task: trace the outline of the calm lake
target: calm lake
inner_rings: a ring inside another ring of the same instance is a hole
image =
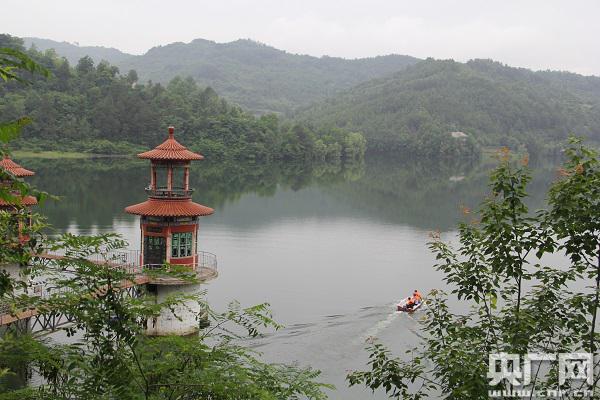
[[[453,238],[463,205],[474,209],[486,195],[488,178],[493,162],[464,165],[368,159],[365,164],[344,168],[337,166],[315,167],[196,163],[190,173],[195,201],[215,208],[215,215],[201,219],[199,249],[218,254],[219,277],[207,285],[208,299],[215,309],[222,309],[234,298],[246,306],[270,302],[276,320],[285,325],[284,329],[249,343],[271,361],[296,362],[322,370],[322,381],[335,384],[338,389],[330,394],[331,399],[387,398],[382,392],[374,395],[362,388],[348,388],[344,378],[348,370],[364,368],[367,354],[364,350],[365,339],[374,335],[399,354],[405,346],[415,342],[419,315],[398,315],[393,312],[394,303],[417,288],[424,292],[443,286],[440,274],[433,269],[434,260],[427,247],[430,231],[438,229],[447,240]],[[144,188],[149,180],[148,163],[126,159],[80,160],[33,160],[17,160],[24,166],[37,172],[32,181],[38,188],[63,197],[59,202],[51,201],[40,207],[56,230],[84,234],[118,232],[128,240],[132,249],[139,249],[139,228],[137,218],[122,212],[125,206],[142,201],[145,197]],[[529,188],[532,209],[543,207],[545,192],[550,182],[555,179],[557,162],[548,162],[534,169],[534,179]]]

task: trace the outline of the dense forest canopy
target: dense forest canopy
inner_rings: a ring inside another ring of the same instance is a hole
[[[146,54],[138,56],[126,55],[115,49],[92,47],[80,47],[66,43],[55,42],[44,39],[28,38],[27,45],[33,44],[40,50],[53,49],[73,63],[87,54],[97,61],[104,59],[124,70],[136,69],[142,82],[149,80],[165,84],[176,76],[191,76],[200,86],[210,86],[227,99],[259,114],[271,112],[290,112],[298,106],[320,100],[365,81],[393,73],[418,61],[415,57],[392,55],[352,60],[333,57],[317,57],[293,54],[250,40],[239,40],[228,43],[221,43],[200,39],[187,43],[175,43],[150,49]]]
[[[283,123],[277,116],[272,114],[256,117],[225,101],[210,87],[201,87],[191,78],[174,77],[167,85],[139,82],[136,70],[121,75],[118,68],[104,61],[95,65],[90,57],[82,57],[73,68],[66,59],[57,57],[53,51],[39,52],[31,48],[28,54],[52,72],[52,79],[32,78],[32,84],[26,87],[12,82],[0,85],[0,115],[7,119],[15,119],[27,114],[34,122],[24,130],[23,137],[16,144],[22,148],[46,150],[51,149],[85,151],[97,153],[128,153],[160,143],[165,137],[166,127],[171,124],[177,127],[178,137],[191,148],[213,158],[225,157],[262,160],[281,159],[312,160],[336,160],[360,158],[364,152],[365,142],[361,134],[334,128],[330,130],[310,129],[303,125]],[[22,39],[0,35],[0,47],[11,47],[23,50]]]
[[[376,153],[425,156],[431,158],[468,158],[477,156],[482,146],[506,146],[536,154],[558,151],[560,143],[571,133],[584,136],[594,142],[600,141],[600,78],[564,72],[530,70],[510,67],[490,60],[474,60],[467,63],[430,59],[423,61],[404,56],[389,56],[355,60],[294,55],[250,40],[240,40],[224,44],[198,39],[191,42],[155,47],[142,56],[127,55],[114,49],[78,46],[66,43],[28,39],[40,49],[56,48],[72,57],[86,53],[98,58],[113,59],[124,75],[105,61],[96,62],[93,74],[85,78],[78,65],[73,71],[48,50],[43,55],[54,59],[57,80],[69,69],[68,85],[58,90],[81,94],[93,103],[83,131],[97,130],[94,137],[145,144],[153,141],[142,135],[155,135],[157,130],[148,130],[166,117],[174,117],[175,123],[188,131],[200,132],[194,140],[214,154],[243,153],[252,158],[268,153],[265,149],[278,149],[278,154],[316,152],[316,158],[328,158],[348,151],[356,155],[364,144],[357,131],[367,139],[369,151]],[[267,110],[292,111],[302,126],[292,127],[271,115],[254,118],[224,101],[212,90],[204,87],[212,87],[225,98],[256,114],[262,114]],[[30,110],[25,105],[42,105],[35,96],[28,96],[28,102],[19,100],[0,108],[0,112],[9,112],[20,105],[20,111]],[[65,134],[81,129],[77,124],[62,125]],[[139,101],[152,103],[152,107],[135,108]],[[107,82],[114,88],[106,98]],[[82,88],[80,82],[87,79],[87,86]],[[130,125],[140,127],[134,134]],[[63,113],[58,113],[56,119],[65,118]],[[194,79],[183,79],[178,76],[190,76]],[[132,76],[123,73],[133,69]],[[57,105],[65,100],[52,100]],[[102,98],[96,98],[99,89]]]
[[[535,72],[525,69],[513,68],[487,60],[476,60],[465,63],[429,59],[388,77],[370,81],[355,87],[334,98],[316,104],[300,112],[298,119],[361,131],[367,137],[369,150],[385,152],[393,151],[432,154],[458,151],[449,149],[451,144],[467,144],[472,140],[482,145],[518,147],[523,144],[531,152],[537,152],[546,147],[556,145],[572,132],[596,141],[600,140],[600,78],[557,72]]]

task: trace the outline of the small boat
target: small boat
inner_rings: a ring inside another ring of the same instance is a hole
[[[424,301],[423,300],[418,303],[411,309],[407,309],[406,305],[408,301],[409,297],[405,297],[407,298],[402,299],[396,306],[398,312],[413,312],[420,308],[424,303]]]

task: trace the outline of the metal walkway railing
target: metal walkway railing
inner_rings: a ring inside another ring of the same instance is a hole
[[[143,273],[144,269],[155,269],[162,268],[165,264],[141,264],[141,254],[139,250],[120,250],[95,253],[88,255],[83,255],[79,253],[74,253],[63,250],[56,250],[49,248],[44,248],[36,257],[52,259],[83,258],[89,261],[100,264],[107,264],[124,269],[133,274]],[[203,251],[197,252],[197,261],[193,263],[180,264],[176,262],[172,262],[173,265],[181,265],[197,269],[202,268],[211,269],[217,271],[217,258],[215,254]]]
[[[45,248],[33,257],[51,260],[68,260],[69,258],[84,259],[97,264],[107,265],[124,270],[135,277],[134,281],[122,282],[123,287],[129,287],[150,282],[145,273],[163,268],[165,264],[141,264],[140,250],[120,250],[89,254],[85,254]],[[197,255],[197,262],[190,264],[173,264],[182,265],[196,271],[199,279],[206,280],[214,278],[217,274],[217,258],[214,253],[200,251]],[[7,320],[15,321],[14,310],[23,314],[23,318],[29,318],[31,313],[36,313],[36,310],[26,310],[28,304],[5,303],[0,301],[0,326],[5,325]],[[44,298],[63,292],[72,291],[67,288],[48,287],[45,282],[36,282],[22,294]]]

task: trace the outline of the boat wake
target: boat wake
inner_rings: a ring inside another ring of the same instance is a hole
[[[310,322],[292,324],[278,331],[262,335],[258,338],[246,339],[252,348],[258,348],[266,346],[273,346],[277,347],[293,343],[299,348],[306,346],[314,346],[315,342],[329,349],[335,348],[344,344],[353,349],[364,347],[366,342],[376,338],[387,342],[391,340],[395,341],[404,332],[418,333],[417,320],[409,313],[395,311],[397,302],[387,304],[364,307],[354,313],[326,315],[317,320]]]
[[[395,319],[397,319],[400,314],[393,310],[385,319],[381,320],[374,325],[370,328],[359,338],[361,342],[365,342],[377,337],[380,333],[390,326]],[[395,303],[393,303],[386,307],[386,309],[393,309]]]

